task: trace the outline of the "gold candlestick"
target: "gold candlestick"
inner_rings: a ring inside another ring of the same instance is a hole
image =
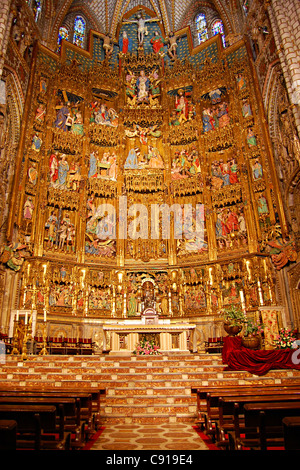
[[[25,327],[23,339],[22,348],[22,353],[21,357],[23,361],[27,360],[27,334],[28,328],[26,323]]]
[[[46,327],[46,321],[44,321],[43,328],[43,347],[39,354],[42,355],[48,355],[48,352],[46,346],[47,346],[47,342]]]
[[[13,348],[11,352],[11,355],[17,355],[19,354],[18,345],[18,323],[16,319],[14,321],[14,329],[13,344]]]

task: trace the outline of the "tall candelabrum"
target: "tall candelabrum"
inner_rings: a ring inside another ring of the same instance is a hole
[[[28,315],[26,311],[25,318],[25,323],[23,327],[23,321],[19,319],[18,314],[14,321],[13,348],[11,352],[12,355],[17,355],[21,354],[21,360],[27,360],[27,342],[32,339],[32,313],[28,320]]]
[[[19,354],[18,343],[18,339],[19,323],[18,319],[15,318],[14,321],[14,328],[13,343],[13,347],[11,353],[11,355],[17,355]]]
[[[22,349],[22,360],[27,360],[27,347],[28,341],[30,345],[31,343],[30,354],[32,354],[32,326],[33,316],[33,312],[32,310],[28,318],[26,313],[25,320],[25,327],[23,340]]]
[[[48,355],[47,344],[47,325],[46,310],[44,310],[44,314],[43,331],[43,346],[39,354],[42,355]]]
[[[23,361],[27,360],[28,356],[27,355],[27,350],[28,332],[28,326],[26,322],[25,326],[23,339],[22,346],[22,351],[21,358]]]

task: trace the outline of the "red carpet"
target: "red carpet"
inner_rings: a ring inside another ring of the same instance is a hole
[[[100,436],[104,430],[105,428],[106,427],[101,427],[89,440],[84,447],[83,450],[90,450],[91,448]]]
[[[219,450],[221,449],[217,447],[205,433],[200,430],[198,426],[193,426],[193,428],[197,433],[199,436],[203,441],[210,451],[211,450]]]

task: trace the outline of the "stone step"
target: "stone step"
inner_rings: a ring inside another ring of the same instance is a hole
[[[134,361],[129,363],[119,362],[101,362],[67,361],[69,360],[61,361],[52,361],[52,356],[46,356],[50,359],[46,362],[39,360],[14,361],[6,359],[6,363],[1,365],[1,369],[10,369],[16,367],[21,367],[26,369],[39,367],[46,368],[55,368],[57,367],[71,370],[80,368],[96,370],[97,369],[104,371],[118,368],[121,370],[137,369],[144,370],[150,367],[157,370],[170,369],[180,370],[181,369],[185,370],[189,369],[193,370],[197,369],[214,368],[225,368],[221,361],[195,361],[192,363],[170,363],[165,361],[157,362]]]
[[[104,417],[113,414],[121,415],[125,416],[132,415],[162,414],[166,415],[173,414],[194,414],[196,418],[196,405],[172,404],[154,404],[148,406],[144,404],[134,404],[134,406],[129,404],[122,405],[118,405],[110,406],[106,405],[104,408]]]
[[[47,376],[50,380],[56,377],[63,381],[66,378],[72,378],[78,380],[97,380],[101,377],[101,381],[122,381],[126,380],[140,382],[138,381],[159,380],[204,380],[212,375],[211,371],[189,372],[154,372],[150,369],[148,369],[148,373],[133,372],[127,373],[115,373],[107,374],[102,372],[82,373],[81,370],[72,372],[62,369],[61,371],[57,370],[56,371],[44,369],[34,370],[36,369],[20,370],[15,370],[11,369],[10,371],[0,371],[0,380],[4,379],[17,378],[32,376],[36,375],[37,376],[42,375]],[[215,376],[220,376],[221,372],[218,374],[215,370]]]
[[[129,395],[123,396],[105,396],[105,406],[109,406],[130,405],[132,406],[136,404],[149,406],[167,404],[169,405],[174,404],[187,404],[193,406],[195,405],[195,396],[183,396],[179,395],[175,396],[155,395]]]
[[[42,361],[32,361],[18,362],[6,360],[6,363],[2,365],[1,370],[8,370],[13,369],[16,367],[26,369],[38,368],[55,369],[60,369],[62,368],[70,370],[81,368],[87,370],[100,370],[106,372],[117,369],[121,371],[139,370],[141,372],[146,370],[150,367],[157,371],[166,370],[194,370],[217,369],[224,368],[224,365],[219,361],[196,361],[187,364],[162,362],[159,363],[155,362],[140,362],[124,363],[120,362],[108,363],[100,362],[96,363],[82,362],[76,362],[60,361],[55,363],[50,360],[46,363]]]
[[[151,388],[168,388],[177,386],[183,388],[193,388],[209,386],[219,386],[239,384],[239,385],[248,384],[254,386],[261,383],[266,384],[289,382],[296,379],[297,377],[282,376],[279,370],[277,375],[260,377],[250,376],[252,375],[242,374],[234,376],[223,376],[204,378],[187,378],[173,379],[169,377],[144,380],[137,380],[131,379],[119,381],[113,379],[106,380],[99,376],[86,377],[85,380],[80,376],[75,377],[65,376],[59,376],[56,374],[8,374],[0,375],[0,383],[4,381],[9,381],[15,384],[19,382],[24,384],[31,383],[39,384],[41,382],[48,382],[59,386],[78,387],[78,381],[81,387],[87,387],[91,385],[96,388],[103,388],[108,389],[118,383],[118,389],[122,388],[131,390],[137,387],[143,390]]]
[[[149,396],[155,396],[159,395],[164,396],[167,400],[169,396],[179,396],[184,397],[193,395],[190,386],[186,387],[179,387],[175,385],[171,387],[150,387],[146,389],[138,388],[130,388],[132,389],[127,388],[115,387],[107,390],[106,395],[105,394],[106,399],[111,396],[115,397],[116,396],[122,397],[123,396],[128,396],[133,397],[138,396],[142,397]]]
[[[56,361],[54,362],[64,361],[66,360],[70,362],[86,361],[93,362],[111,362],[120,361],[124,362],[145,361],[152,361],[159,362],[173,361],[177,363],[180,361],[198,361],[216,359],[222,359],[221,353],[210,354],[204,353],[181,353],[177,350],[176,354],[168,354],[168,353],[157,355],[123,355],[122,353],[110,355],[111,354],[77,355],[65,355],[61,354],[53,355],[32,355],[28,354],[27,359],[28,360],[32,359],[33,361],[48,362],[50,358]],[[21,355],[7,355],[7,359],[14,361],[20,360]]]
[[[156,414],[142,415],[134,416],[136,415],[128,416],[120,415],[114,414],[116,415],[102,417],[101,422],[102,426],[103,425],[115,424],[113,425],[122,424],[141,424],[150,425],[164,424],[171,423],[169,424],[178,423],[184,423],[193,424],[195,421],[195,417],[190,415],[175,414],[167,415],[160,415]]]
[[[27,361],[22,361],[20,357],[12,356],[7,356],[6,361],[0,368],[0,385],[13,389],[25,387],[52,387],[58,390],[62,388],[77,388],[81,390],[93,388],[106,390],[106,394],[101,396],[101,404],[100,413],[102,423],[143,423],[148,424],[162,422],[194,422],[196,418],[196,394],[191,391],[199,387],[213,386],[236,385],[282,384],[300,380],[300,371],[288,370],[274,370],[261,377],[256,376],[248,372],[242,371],[233,372],[224,370],[221,355],[192,354],[184,354],[177,357],[165,355],[148,357],[140,356],[110,356],[106,355],[94,356],[29,356]]]

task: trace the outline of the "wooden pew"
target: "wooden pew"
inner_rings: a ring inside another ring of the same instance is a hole
[[[219,397],[219,418],[216,422],[216,444],[221,447],[229,448],[232,441],[229,440],[229,433],[231,433],[234,440],[238,440],[241,434],[245,432],[244,413],[244,405],[250,403],[262,402],[265,403],[276,402],[284,400],[284,401],[295,402],[300,400],[300,391],[298,390],[293,392],[289,391],[283,391],[279,394],[274,393],[268,396],[268,391],[258,393],[257,396],[254,392],[253,395],[244,395],[225,397]]]
[[[74,434],[75,438],[70,440],[72,448],[78,448],[84,445],[85,440],[81,430],[80,411],[80,402],[78,398],[72,398],[65,396],[49,396],[48,394],[38,393],[29,394],[29,393],[23,395],[11,392],[6,394],[0,393],[0,404],[27,404],[52,405],[56,407],[57,415],[56,419],[57,423],[56,428],[62,441],[65,432],[69,432]]]
[[[197,389],[197,403],[198,417],[196,424],[202,428],[206,434],[210,436],[213,441],[215,441],[217,429],[216,428],[216,423],[219,418],[219,397],[242,396],[253,395],[253,393],[258,394],[282,393],[289,391],[299,390],[299,386],[295,385],[287,386],[267,385],[265,386],[260,386],[253,388],[253,386],[245,386],[211,387],[203,389]],[[200,404],[205,401],[205,405]]]
[[[271,447],[278,447],[276,448],[284,447],[284,440],[283,419],[289,417],[295,416],[300,417],[300,401],[284,401],[284,396],[281,401],[263,403],[265,402],[250,403],[244,405],[245,433],[245,438],[238,438],[236,445],[236,449],[240,450],[246,448],[260,450],[264,451]]]
[[[44,397],[67,397],[77,400],[77,419],[76,423],[77,427],[77,432],[69,426],[70,431],[76,432],[75,442],[79,445],[85,440],[87,439],[96,431],[100,424],[100,400],[101,394],[106,391],[94,388],[74,389],[69,388],[61,389],[48,388],[44,387],[41,389],[35,389],[30,387],[26,391],[24,388],[17,390],[16,389],[12,390],[0,389],[0,397],[4,396],[24,396],[33,397],[37,396]],[[67,425],[70,424],[70,417],[67,421]],[[82,426],[84,422],[86,426]],[[73,421],[73,425],[75,425],[74,420]],[[81,429],[79,430],[79,425]]]
[[[240,395],[242,392],[244,396],[248,393],[252,394],[258,392],[267,390],[271,393],[275,392],[280,392],[286,390],[296,390],[300,389],[300,384],[282,385],[274,385],[257,386],[255,388],[252,386],[217,386],[198,388],[192,388],[192,392],[196,392],[197,396],[197,424],[205,430],[206,430],[207,422],[210,426],[214,420],[218,418],[218,400],[220,396]]]
[[[17,447],[17,438],[16,434],[17,426],[17,422],[13,420],[0,420],[0,451],[6,450],[11,451],[15,451]]]
[[[67,389],[43,389],[43,392],[46,393],[53,394],[57,396],[63,396],[76,397],[80,399],[80,410],[81,420],[86,420],[86,429],[85,431],[88,438],[96,431],[100,424],[100,401],[101,393],[104,391],[99,389],[88,387],[87,388],[77,389],[65,388]],[[39,393],[38,391],[35,392]]]
[[[12,390],[9,388],[0,386],[0,394],[9,392],[10,393],[35,393],[42,393],[41,392],[59,395],[65,394],[73,397],[75,395],[79,396],[79,393],[82,397],[85,395],[91,395],[92,403],[91,408],[93,412],[97,415],[96,420],[100,422],[100,413],[101,395],[106,393],[106,389],[100,389],[92,387],[74,388],[65,387],[67,388],[58,387],[60,388],[48,387],[44,387],[39,388],[29,387],[27,389],[23,387],[18,388],[16,387]],[[90,404],[85,408],[90,409]]]
[[[285,450],[289,450],[293,451],[296,450],[300,450],[300,417],[294,416],[290,417],[286,417],[283,419],[284,439],[284,444]]]
[[[6,404],[0,404],[0,419],[9,420],[13,420],[17,422],[17,448],[32,448],[35,450],[49,449],[60,450],[66,450],[69,448],[70,436],[69,434],[62,436],[60,433],[58,441],[54,440],[57,431],[56,428],[56,420],[57,410],[55,406],[50,405]],[[51,435],[53,438],[52,442],[48,441]]]
[[[66,413],[65,418],[65,429],[75,435],[71,442],[72,447],[82,447],[90,434],[92,433],[92,420],[93,422],[92,409],[91,394],[78,392],[66,391],[57,391],[52,389],[47,391],[43,390],[43,391],[30,390],[24,391],[0,391],[0,399],[14,397],[18,399],[23,399],[28,402],[31,400],[44,400],[45,402],[54,403],[65,403],[71,399],[75,403],[75,411]]]

